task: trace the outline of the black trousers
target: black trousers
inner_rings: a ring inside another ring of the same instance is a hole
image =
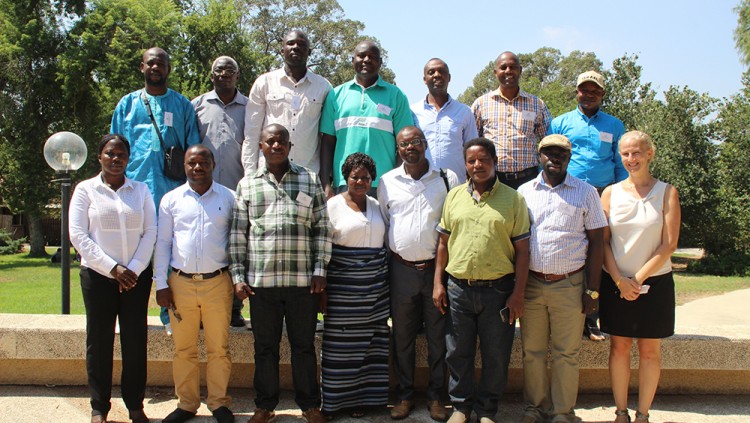
[[[147,371],[147,311],[152,282],[152,268],[151,265],[139,275],[136,287],[120,294],[116,280],[102,275],[91,269],[82,267],[80,273],[81,285],[86,312],[87,327],[86,352],[86,363],[91,401],[92,413],[106,416],[111,408],[111,397],[115,320],[119,317],[122,364],[121,391],[126,407],[130,410],[139,410],[143,408],[143,404]]]

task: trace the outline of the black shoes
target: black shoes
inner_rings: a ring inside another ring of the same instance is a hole
[[[212,411],[212,414],[218,423],[232,423],[235,421],[234,416],[231,410],[224,406],[222,406]]]
[[[164,423],[181,423],[185,422],[194,417],[197,413],[190,412],[176,407],[176,409],[161,421]]]

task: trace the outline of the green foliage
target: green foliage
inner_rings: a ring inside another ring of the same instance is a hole
[[[714,275],[731,276],[739,276],[750,277],[750,254],[737,251],[728,251],[721,254],[708,254],[698,261],[688,264],[688,271],[693,272],[710,274]]]
[[[651,87],[651,83],[641,83],[642,66],[637,63],[638,55],[626,55],[613,61],[611,69],[607,70],[603,73],[606,83],[606,94],[603,100],[602,109],[623,121],[626,130],[638,129],[649,133],[648,121],[656,94]]]
[[[750,65],[750,0],[741,0],[734,10],[738,15],[738,21],[734,33],[735,46],[739,53],[742,63],[746,65]]]
[[[22,247],[23,243],[26,242],[26,238],[13,239],[10,233],[4,230],[0,230],[0,255],[16,254],[20,252]]]
[[[498,82],[494,72],[494,60],[492,60],[474,77],[472,85],[466,89],[463,93],[458,96],[458,100],[462,103],[470,105],[479,97],[497,88],[498,86]]]

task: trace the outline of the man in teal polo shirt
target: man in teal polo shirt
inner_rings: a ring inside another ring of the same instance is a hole
[[[383,175],[396,166],[396,153],[395,136],[403,127],[414,125],[413,119],[407,98],[399,88],[385,81],[380,77],[379,72],[382,63],[379,46],[371,41],[363,41],[358,44],[353,53],[352,61],[356,74],[354,79],[337,87],[330,91],[324,105],[320,123],[320,129],[322,136],[320,177],[327,196],[331,197],[337,193],[346,190],[346,182],[339,171],[346,157],[355,152],[361,152],[369,155],[376,161],[377,175]],[[373,181],[370,195],[375,196],[378,181]]]

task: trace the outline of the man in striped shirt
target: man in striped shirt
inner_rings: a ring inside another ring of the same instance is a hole
[[[504,52],[496,59],[494,72],[500,84],[499,88],[484,95],[475,100],[471,108],[475,117],[479,137],[488,138],[495,143],[498,157],[497,176],[500,181],[516,190],[522,184],[535,178],[539,171],[538,167],[539,163],[536,151],[537,144],[547,133],[551,120],[550,112],[544,102],[539,98],[520,89],[519,83],[522,71],[518,56],[511,52]]]
[[[317,360],[314,342],[317,316],[321,295],[326,285],[326,268],[331,256],[331,240],[325,196],[317,174],[289,161],[289,151],[291,147],[289,132],[280,124],[271,124],[262,129],[259,145],[265,160],[256,171],[242,179],[237,187],[230,238],[230,268],[236,295],[243,300],[249,296],[251,320],[254,332],[256,409],[250,423],[266,423],[275,417],[274,410],[279,401],[278,355],[283,323],[287,321],[287,334],[291,348],[292,372],[295,390],[295,399],[308,423],[326,423],[319,408],[321,403],[317,372]]]
[[[524,314],[520,319],[523,348],[525,413],[521,423],[564,422],[577,422],[574,412],[578,388],[578,357],[585,314],[597,309],[600,278],[603,259],[603,228],[607,223],[597,192],[592,186],[569,174],[567,168],[571,155],[571,144],[564,135],[555,134],[543,137],[538,150],[543,173],[517,189],[525,198],[531,220],[530,256],[529,275],[525,293]],[[547,357],[548,345],[552,356],[551,382],[547,374]]]

